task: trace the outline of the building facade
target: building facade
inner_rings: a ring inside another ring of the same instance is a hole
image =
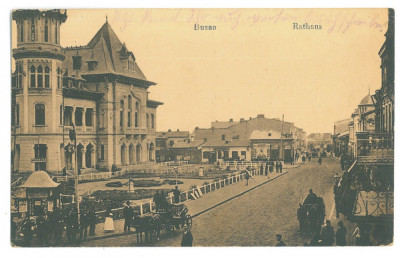
[[[148,99],[148,88],[157,84],[147,80],[137,63],[135,57],[119,39],[107,21],[86,46],[62,48],[60,44],[61,26],[67,19],[67,12],[60,10],[15,10],[11,16],[17,25],[17,48],[12,50],[15,61],[15,70],[12,75],[12,170],[23,172],[42,170],[57,172],[74,168],[76,151],[76,163],[81,170],[87,168],[109,169],[113,166],[122,166],[155,160],[156,109],[163,103]],[[76,130],[76,150],[68,135],[73,126]]]
[[[255,160],[261,158],[266,159],[285,160],[287,163],[294,159],[294,155],[295,151],[305,147],[305,133],[302,129],[295,127],[293,123],[274,118],[275,119],[266,118],[262,113],[256,117],[246,120],[242,118],[238,121],[231,120],[220,122],[216,121],[211,123],[211,128],[195,128],[193,135],[194,140],[202,140],[205,142],[202,146],[203,156],[203,162],[214,162],[220,160]],[[259,155],[262,149],[269,149],[270,151],[263,152],[263,155]]]

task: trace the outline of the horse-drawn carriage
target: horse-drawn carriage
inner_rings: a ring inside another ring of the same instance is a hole
[[[159,239],[161,230],[166,230],[168,235],[172,236],[175,230],[186,225],[189,227],[192,225],[192,219],[191,215],[187,214],[188,210],[187,206],[184,204],[172,204],[166,209],[161,209],[154,212],[149,213],[141,215],[134,216],[133,222],[132,226],[136,229],[137,240],[138,244],[143,242],[143,232],[145,235],[145,243],[150,245],[153,241],[155,235]]]
[[[322,197],[318,197],[311,202],[303,202],[298,209],[297,213],[297,217],[299,221],[300,227],[300,233],[319,233],[319,229],[320,230],[325,218],[325,206]]]

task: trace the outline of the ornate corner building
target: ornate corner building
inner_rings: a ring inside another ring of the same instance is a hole
[[[62,48],[60,44],[60,34],[61,26],[67,19],[67,10],[15,10],[11,16],[17,25],[17,47],[12,53],[15,63],[15,70],[12,75],[12,170],[22,172],[42,170],[56,172],[73,169],[75,162],[74,148],[70,141],[68,134],[74,124],[76,128],[77,148],[77,164],[80,169],[91,168],[111,169],[112,165],[123,166],[155,161],[156,109],[163,103],[148,99],[148,88],[157,84],[147,79],[137,64],[134,54],[128,50],[125,44],[120,41],[108,22],[104,24],[86,46]]]

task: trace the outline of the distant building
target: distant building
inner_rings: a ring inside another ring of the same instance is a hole
[[[307,138],[307,148],[311,150],[321,150],[319,151],[325,150],[330,151],[332,147],[332,134],[330,133],[311,133]]]
[[[289,122],[285,122],[278,119],[265,118],[262,113],[255,118],[250,118],[249,120],[241,119],[237,121],[230,120],[226,122],[211,122],[211,128],[195,128],[193,135],[194,140],[202,140],[206,143],[202,145],[203,157],[203,162],[207,161],[212,162],[220,160],[249,160],[261,158],[268,159],[278,159],[290,162],[294,157],[295,151],[305,147],[305,133],[302,129],[295,127],[293,123]],[[259,150],[263,150],[262,156]]]
[[[176,131],[169,130],[165,132],[157,132],[156,141],[156,162],[175,161],[187,161],[190,163],[202,163],[200,146],[205,142],[203,141],[195,141],[190,138],[192,138],[189,131],[180,131],[179,129]]]
[[[343,153],[347,153],[348,151],[349,135],[349,125],[353,120],[352,118],[349,118],[341,120],[335,122],[334,125],[334,134],[332,135],[333,149],[335,156],[338,157]]]
[[[148,80],[138,66],[135,55],[119,40],[107,20],[86,46],[70,47],[60,47],[61,24],[67,20],[67,12],[58,10],[15,10],[11,16],[17,25],[17,48],[12,50],[16,68],[12,75],[12,171],[35,171],[42,170],[56,172],[61,172],[65,166],[66,170],[74,168],[76,151],[78,169],[99,168],[110,169],[112,165],[122,166],[155,160],[156,111],[161,102],[150,100],[148,88],[157,84]],[[76,128],[77,142],[77,151],[68,137],[73,124]]]

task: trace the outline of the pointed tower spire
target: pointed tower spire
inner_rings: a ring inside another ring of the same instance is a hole
[[[108,23],[108,16],[106,12],[106,23]]]
[[[369,87],[368,95],[370,95],[370,84]]]

